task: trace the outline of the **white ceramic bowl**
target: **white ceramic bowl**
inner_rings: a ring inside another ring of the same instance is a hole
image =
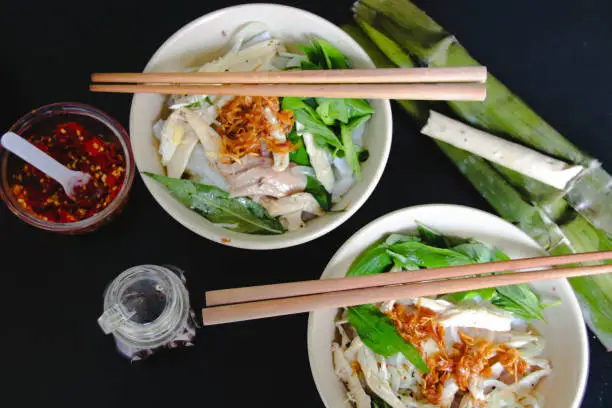
[[[427,205],[402,209],[386,215],[372,222],[353,235],[336,253],[323,272],[322,279],[343,276],[357,255],[384,235],[393,232],[416,232],[416,220],[447,235],[475,238],[491,246],[500,248],[512,258],[520,258],[540,256],[545,254],[538,244],[517,228],[498,217],[482,211],[462,206],[448,205]],[[584,323],[577,300],[566,279],[534,283],[535,290],[543,294],[555,294],[561,297],[563,304],[544,310],[547,323],[537,322],[533,325],[543,336],[547,343],[545,354],[551,361],[554,372],[540,384],[539,389],[545,396],[545,407],[560,408],[578,408],[584,392],[588,370],[588,341]],[[310,364],[316,386],[327,408],[339,408],[350,407],[343,384],[334,374],[332,361],[331,344],[334,337],[334,320],[337,314],[337,309],[312,312],[309,317],[308,328],[308,348]]]
[[[227,8],[202,16],[178,31],[161,46],[146,66],[145,72],[173,72],[218,57],[227,50],[234,31],[249,21],[261,21],[269,27],[273,35],[287,43],[307,42],[309,37],[316,36],[326,39],[346,55],[356,68],[374,68],[373,64],[361,47],[337,26],[309,12],[286,6],[266,4],[253,4]],[[143,176],[145,184],[158,203],[175,219],[193,232],[214,241],[237,247],[253,249],[272,249],[292,246],[304,243],[321,236],[337,227],[354,214],[370,196],[382,175],[390,150],[392,130],[391,110],[389,100],[377,100],[371,102],[376,111],[368,125],[364,139],[371,155],[362,167],[363,181],[355,184],[336,207],[343,208],[348,204],[347,211],[330,214],[308,222],[305,228],[292,232],[274,236],[252,235],[234,232],[218,227],[178,202],[163,187],[147,177]],[[140,172],[147,171],[163,175],[163,170],[153,144],[152,126],[160,118],[165,98],[161,95],[149,94],[136,94],[133,99],[130,117],[130,135],[136,164]]]

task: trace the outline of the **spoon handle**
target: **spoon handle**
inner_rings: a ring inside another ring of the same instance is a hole
[[[44,152],[17,134],[12,132],[7,132],[1,137],[0,142],[3,147],[46,174],[64,186],[73,174],[73,172]]]

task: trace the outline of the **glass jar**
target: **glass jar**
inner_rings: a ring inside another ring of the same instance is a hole
[[[98,321],[105,334],[113,334],[119,352],[132,360],[142,359],[161,347],[191,346],[195,334],[196,324],[189,303],[189,295],[186,288],[183,273],[176,268],[151,265],[141,265],[129,269],[120,274],[107,288],[104,297],[104,312]]]
[[[125,176],[123,184],[115,199],[103,210],[89,218],[70,223],[63,223],[47,221],[32,214],[19,204],[9,185],[10,171],[10,163],[18,159],[0,146],[0,196],[11,211],[24,222],[41,229],[64,234],[74,234],[90,232],[95,230],[112,219],[123,209],[134,180],[135,165],[128,134],[120,123],[105,113],[93,107],[78,103],[54,103],[31,111],[16,122],[9,130],[26,138],[35,132],[44,133],[53,128],[58,124],[66,122],[75,122],[89,130],[96,136],[115,143],[120,147],[125,158]]]

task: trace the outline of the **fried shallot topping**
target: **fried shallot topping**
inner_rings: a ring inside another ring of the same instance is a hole
[[[417,306],[416,312],[410,313],[406,311],[402,305],[396,304],[388,314],[394,322],[398,331],[403,338],[412,344],[422,353],[421,343],[430,338],[434,340],[438,346],[439,351],[428,355],[425,360],[431,372],[424,374],[421,386],[421,392],[431,404],[439,404],[446,383],[449,379],[454,379],[460,391],[468,391],[471,379],[476,376],[488,378],[492,376],[492,366],[499,362],[514,379],[516,383],[520,376],[529,371],[529,365],[519,355],[518,351],[504,344],[495,344],[485,339],[479,338],[474,338],[459,330],[460,342],[453,344],[451,351],[447,353],[444,337],[444,328],[436,319],[436,313],[428,309]]]
[[[293,112],[289,110],[280,110],[280,105],[277,97],[262,97],[238,96],[222,107],[217,118],[218,123],[213,126],[221,138],[221,155],[225,162],[239,161],[241,157],[248,155],[259,155],[265,150],[275,153],[289,153],[298,147],[288,140],[283,141],[276,138],[278,134],[287,135],[293,127],[295,121]]]

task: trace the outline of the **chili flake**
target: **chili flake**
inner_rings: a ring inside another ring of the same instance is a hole
[[[116,144],[99,138],[75,122],[60,123],[49,135],[35,134],[27,138],[30,142],[70,169],[84,172],[91,175],[90,182],[75,189],[75,200],[68,197],[60,184],[39,170],[26,163],[20,162],[10,180],[12,192],[21,206],[33,215],[47,221],[63,223],[76,222],[90,217],[98,213],[108,206],[118,194],[125,179],[125,158],[120,147]]]

